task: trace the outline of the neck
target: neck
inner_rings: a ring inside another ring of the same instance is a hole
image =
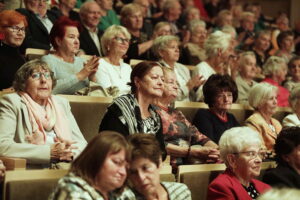
[[[134,30],[132,29],[128,29],[128,30],[132,35],[136,37],[140,37],[140,32],[141,34],[140,30],[135,30],[137,29]]]
[[[161,184],[158,185],[160,186],[157,186],[155,191],[152,192],[147,194],[145,197],[146,200],[163,200],[168,199],[168,194],[167,192]]]
[[[259,53],[259,55],[264,57],[265,55],[264,51],[258,48],[257,49],[254,45],[253,49],[258,55]]]
[[[227,115],[226,116],[227,112],[228,111],[221,109],[211,108],[209,109],[215,113],[215,114],[221,118],[225,118]]]
[[[58,49],[55,53],[56,56],[61,58],[66,62],[73,63],[74,61],[74,55],[75,57],[74,53],[67,52],[59,50]]]
[[[100,10],[101,16],[106,16],[107,14],[107,10],[101,9]],[[100,7],[101,7],[101,6],[100,5]]]
[[[100,192],[104,199],[105,200],[109,200],[109,192],[107,190],[103,189],[104,188],[98,185],[94,185],[93,187],[98,191]]]
[[[71,9],[67,6],[63,4],[61,4],[60,3],[59,8],[63,15],[68,17],[69,15],[69,13]]]
[[[175,63],[174,61],[166,60],[163,61],[168,64],[170,68],[174,69]]]
[[[268,124],[272,124],[271,123],[272,114],[270,114],[264,111],[258,111],[260,114],[265,120]]]
[[[246,179],[241,176],[240,175],[235,173],[235,174],[237,178],[243,186],[248,187],[249,187],[250,183],[250,179]]]
[[[137,92],[136,97],[140,108],[141,114],[142,119],[145,119],[149,117],[150,115],[149,110],[148,110],[151,103],[153,103],[154,99],[150,97],[148,97],[143,94],[139,92]]]
[[[159,98],[157,102],[156,101],[157,106],[167,108],[170,106],[171,102],[169,99],[165,98]]]
[[[120,61],[122,58],[122,56],[116,54],[108,53],[107,57],[106,57],[108,62],[114,65],[118,66],[120,65]]]
[[[241,74],[240,75],[244,81],[246,81],[250,86],[252,83],[252,78],[250,77],[245,76]]]
[[[281,84],[281,80],[276,76],[274,74],[271,78],[272,80],[276,82],[276,83],[280,85]]]
[[[218,61],[219,60],[213,57],[211,57],[207,59],[206,62],[218,73],[223,74],[224,72],[222,68],[222,66],[220,62]]]

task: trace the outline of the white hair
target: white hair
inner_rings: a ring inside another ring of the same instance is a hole
[[[256,110],[262,105],[265,103],[272,93],[272,92],[276,92],[277,93],[278,88],[268,83],[263,82],[258,84],[257,84],[252,87],[249,93],[249,99],[248,97],[249,105],[251,106]]]
[[[263,71],[264,75],[269,76],[271,76],[277,73],[277,71],[283,68],[283,67],[287,67],[286,64],[286,63],[283,58],[276,56],[272,56],[268,58],[266,62],[263,66]]]
[[[205,28],[206,28],[206,23],[204,21],[196,19],[193,20],[188,23],[188,27],[189,31],[193,34],[195,30],[198,26]]]
[[[225,163],[228,167],[227,155],[229,154],[242,152],[245,149],[251,146],[256,145],[260,147],[263,147],[263,143],[261,137],[257,132],[252,129],[248,127],[244,126],[245,127],[236,127],[226,130],[222,135],[219,141],[220,154],[221,158]]]
[[[297,103],[300,99],[300,84],[296,84],[298,85],[294,88],[292,90],[289,97],[289,103],[293,111],[295,112],[297,104]]]
[[[206,52],[206,55],[209,57],[217,56],[218,54],[218,50],[221,49],[223,53],[224,52],[230,47],[231,35],[228,34],[221,31],[215,31],[209,35],[204,44],[204,48]]]
[[[179,46],[179,38],[177,36],[171,35],[163,35],[165,36],[160,36],[155,39],[153,43],[152,50],[154,54],[160,58],[160,52],[161,50],[165,50],[168,46],[171,41],[176,41],[178,44]]]

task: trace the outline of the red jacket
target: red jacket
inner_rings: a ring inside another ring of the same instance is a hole
[[[235,175],[228,169],[223,173],[221,174],[208,186],[207,200],[252,200],[252,199],[247,192]],[[272,188],[268,185],[258,180],[254,179],[251,180],[251,181],[256,189],[260,194],[264,193],[267,190]]]

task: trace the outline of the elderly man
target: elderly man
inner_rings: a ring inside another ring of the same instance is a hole
[[[49,10],[47,10],[47,0],[24,0],[25,8],[21,8],[16,10],[27,17],[28,25],[28,29],[26,33],[26,36],[21,48],[22,51],[25,51],[26,48],[34,48],[45,49],[49,50],[50,49],[50,45],[49,34],[54,22],[55,22],[58,17],[59,16],[55,13]]]
[[[102,56],[100,43],[101,33],[98,29],[97,27],[100,21],[101,14],[101,10],[100,6],[95,2],[97,1],[88,1],[83,4],[82,5],[80,9],[80,16],[82,24],[83,30],[80,35],[80,49],[82,49],[86,54],[91,55]]]
[[[100,7],[102,16],[99,23],[98,27],[101,31],[105,31],[109,26],[114,25],[120,25],[120,21],[116,13],[113,9],[113,1],[111,0],[96,0],[96,1]]]

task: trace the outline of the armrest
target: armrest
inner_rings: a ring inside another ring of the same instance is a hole
[[[6,157],[2,156],[4,157],[0,157],[0,160],[2,160],[6,168],[6,170],[25,170],[26,168],[26,159],[18,158]]]

